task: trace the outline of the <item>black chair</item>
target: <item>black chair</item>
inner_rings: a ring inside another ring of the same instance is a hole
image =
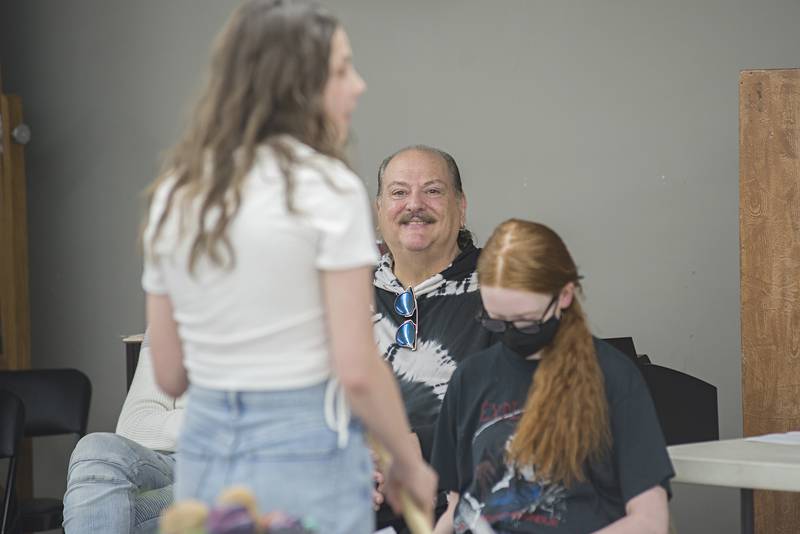
[[[34,437],[71,434],[76,435],[76,442],[86,434],[91,396],[91,384],[86,374],[74,369],[55,369],[53,370],[34,370],[0,371],[0,390],[7,390],[19,397],[25,408],[24,437]],[[49,498],[37,498],[20,501],[20,506],[23,532],[37,532],[61,528],[63,517],[63,503],[61,499]]]
[[[711,384],[690,375],[668,368],[653,364],[647,364],[638,366],[650,391],[667,445],[719,440],[717,388]]]
[[[0,458],[8,460],[6,481],[4,491],[0,521],[0,534],[6,534],[9,523],[10,508],[13,496],[18,448],[23,435],[24,423],[24,406],[21,400],[11,392],[0,390]]]

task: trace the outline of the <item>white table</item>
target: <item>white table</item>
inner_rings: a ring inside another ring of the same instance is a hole
[[[669,446],[668,451],[676,473],[674,482],[741,488],[741,533],[751,534],[754,532],[753,499],[753,489],[800,492],[800,446],[757,442],[740,439],[728,440]]]

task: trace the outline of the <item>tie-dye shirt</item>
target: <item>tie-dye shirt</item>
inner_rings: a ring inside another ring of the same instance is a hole
[[[470,243],[456,258],[450,266],[413,288],[417,299],[418,313],[418,336],[416,350],[399,347],[395,341],[395,335],[399,325],[407,319],[394,312],[395,298],[405,290],[393,272],[393,262],[389,253],[383,256],[374,276],[376,312],[373,318],[375,335],[379,349],[386,360],[390,362],[399,381],[411,427],[419,437],[424,456],[428,459],[433,437],[433,429],[451,376],[459,362],[469,355],[491,345],[491,336],[476,319],[482,309],[476,267],[480,250]]]

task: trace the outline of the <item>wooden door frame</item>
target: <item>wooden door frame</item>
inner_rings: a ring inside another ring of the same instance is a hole
[[[0,340],[0,368],[11,369],[30,369],[30,323],[27,202],[24,156],[24,146],[13,141],[11,131],[23,122],[21,99],[15,95],[8,95],[2,92],[2,78],[0,78],[0,116],[2,120],[2,132],[0,158]]]
[[[2,121],[2,130],[0,134],[0,214],[0,369],[30,369],[31,359],[27,207],[27,197],[24,158],[24,145],[12,141],[12,131],[23,122],[21,97],[14,95],[8,95],[3,92],[2,77],[2,65],[0,65],[0,117]],[[33,497],[32,469],[32,445],[30,439],[25,439],[21,445],[17,466],[17,494],[21,499]]]

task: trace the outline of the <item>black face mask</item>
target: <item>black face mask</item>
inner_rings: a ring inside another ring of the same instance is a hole
[[[521,357],[526,358],[536,353],[552,343],[557,333],[560,322],[560,319],[554,315],[541,324],[538,333],[523,333],[513,327],[506,328],[502,335],[502,343]]]

